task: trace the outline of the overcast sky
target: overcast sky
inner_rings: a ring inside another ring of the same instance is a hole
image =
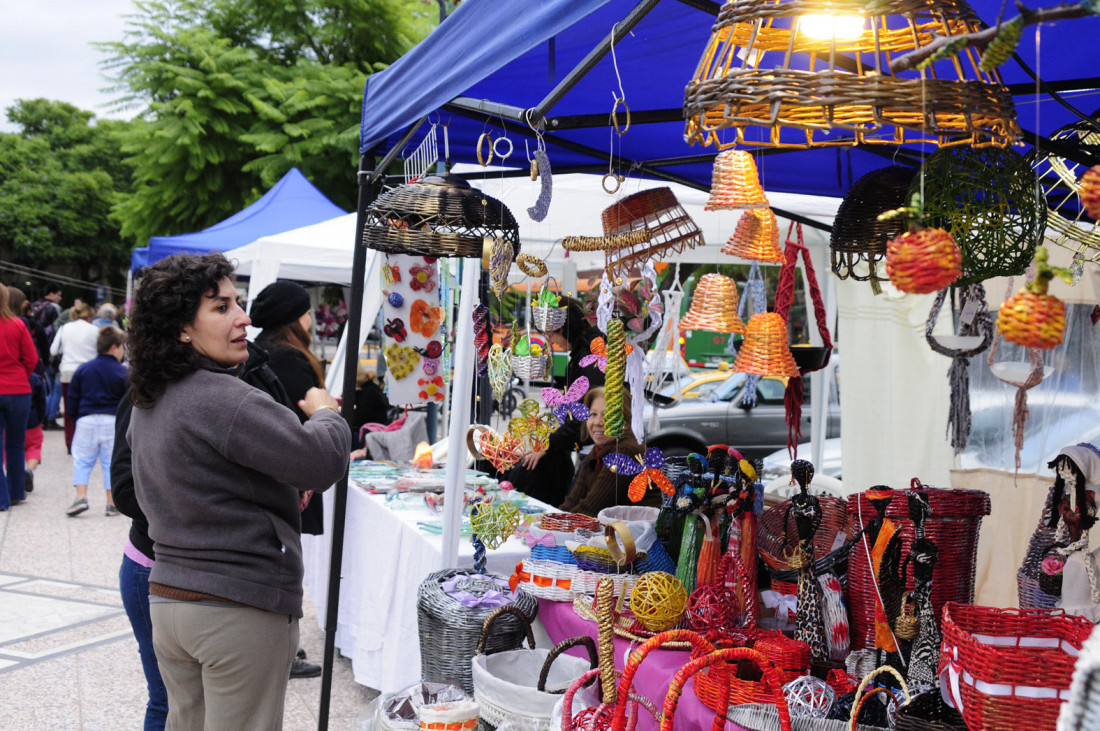
[[[42,97],[68,102],[93,112],[98,117],[127,118],[127,112],[110,112],[103,106],[113,98],[103,90],[109,82],[102,76],[99,63],[105,56],[91,46],[91,42],[121,40],[125,23],[122,16],[133,12],[133,0],[0,0],[0,131],[14,131],[3,113],[17,99]]]

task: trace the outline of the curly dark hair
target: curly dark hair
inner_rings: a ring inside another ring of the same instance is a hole
[[[131,402],[138,408],[151,408],[169,385],[197,369],[200,358],[194,348],[180,340],[181,328],[193,322],[203,298],[217,292],[220,280],[233,277],[234,266],[220,253],[211,253],[200,256],[188,255],[170,256],[143,270],[143,278],[134,295],[128,332],[131,391]]]

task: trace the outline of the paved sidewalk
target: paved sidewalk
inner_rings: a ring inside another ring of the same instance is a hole
[[[90,510],[73,519],[63,513],[76,496],[71,486],[72,462],[65,450],[62,431],[45,432],[44,462],[37,471],[34,490],[23,503],[0,515],[0,728],[28,730],[78,729],[87,730],[141,729],[147,692],[136,645],[118,593],[118,572],[130,523],[126,516],[106,517],[102,478],[97,465],[89,487]],[[376,693],[353,682],[349,660],[336,658],[329,728],[354,730],[358,715]],[[319,678],[290,680],[285,712],[285,728],[289,731],[316,729],[320,695]],[[301,628],[301,644],[313,662],[321,662],[324,638],[317,622],[313,604],[307,596]]]

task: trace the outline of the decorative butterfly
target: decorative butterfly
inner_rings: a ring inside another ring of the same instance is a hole
[[[579,363],[580,367],[585,368],[595,363],[601,372],[605,372],[607,361],[606,343],[602,336],[594,339],[590,345],[590,354],[583,357]],[[632,353],[633,347],[630,343],[625,346],[627,354]]]
[[[543,388],[541,394],[546,407],[553,409],[552,413],[559,423],[564,423],[570,415],[579,420],[587,420],[590,415],[589,409],[579,401],[589,389],[589,378],[582,376],[575,380],[571,386],[563,393],[553,388]]]
[[[629,485],[628,496],[632,503],[640,501],[651,486],[655,486],[669,496],[675,496],[675,488],[661,470],[666,461],[662,451],[655,446],[646,450],[644,454],[632,456],[619,453],[606,454],[603,459],[605,465],[614,472],[629,475],[636,475]]]
[[[387,321],[382,331],[396,342],[403,342],[407,336],[407,332],[403,320],[399,318],[395,318]]]

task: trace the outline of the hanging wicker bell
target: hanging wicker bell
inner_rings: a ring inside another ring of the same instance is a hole
[[[386,252],[439,257],[482,258],[485,239],[500,239],[513,247],[513,256],[520,253],[518,224],[509,209],[501,202],[472,187],[465,179],[450,173],[432,175],[389,191],[378,197],[366,211],[362,239],[364,246]]]
[[[733,234],[722,249],[722,253],[753,261],[782,264],[786,258],[778,243],[779,231],[775,214],[769,208],[748,209],[743,213]]]
[[[760,183],[757,168],[753,157],[747,152],[739,150],[726,150],[716,156],[713,167],[710,197],[704,207],[705,211],[765,207],[769,204]]]
[[[689,311],[680,321],[679,326],[680,330],[705,330],[715,332],[742,334],[746,327],[737,313],[739,300],[736,281],[729,277],[711,273],[702,276],[695,290]]]
[[[791,352],[787,322],[778,313],[766,312],[752,315],[745,329],[745,336],[733,366],[733,371],[752,375],[790,377],[800,377],[800,372]]]
[[[887,277],[878,269],[878,265],[886,256],[887,242],[905,231],[905,222],[901,216],[878,221],[879,214],[902,207],[906,202],[907,191],[916,171],[913,167],[891,166],[867,173],[854,183],[840,204],[834,221],[830,241],[832,271],[842,280],[850,277],[858,281],[886,281]],[[867,272],[856,268],[864,261],[867,265]]]
[[[651,235],[639,244],[606,250],[606,270],[610,277],[621,276],[637,264],[642,264],[646,261],[676,254],[706,244],[699,227],[682,207],[669,187],[661,187],[641,191],[620,200],[605,209],[601,215],[604,234],[608,237],[646,230]]]

